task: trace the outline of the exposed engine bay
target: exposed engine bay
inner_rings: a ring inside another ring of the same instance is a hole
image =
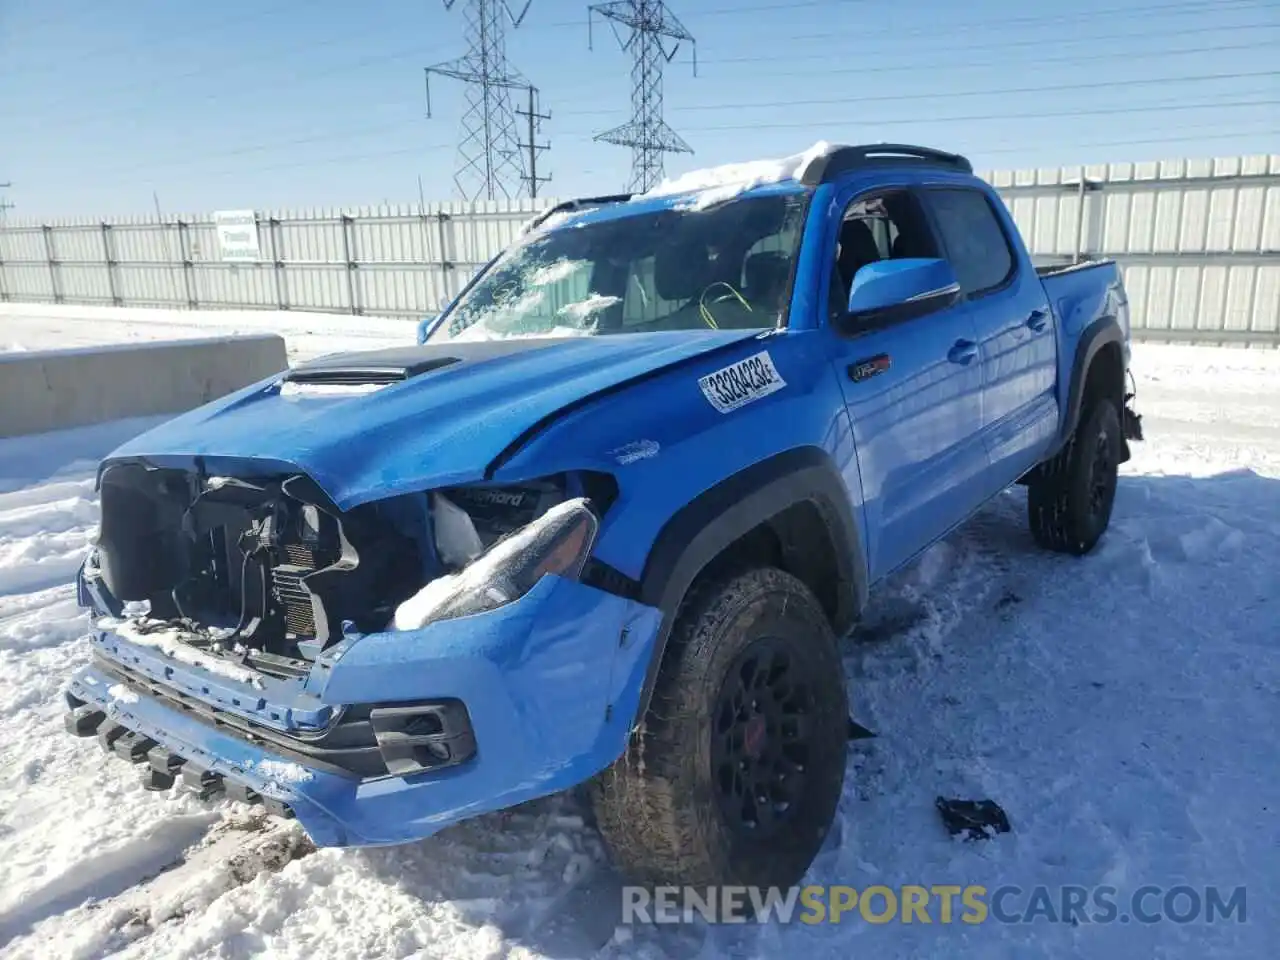
[[[96,555],[98,574],[112,598],[146,624],[180,628],[187,643],[277,676],[304,676],[317,656],[345,634],[385,630],[395,619],[397,608],[432,583],[456,572],[567,500],[563,478],[502,487],[464,487],[410,494],[339,511],[319,487],[305,475],[263,478],[219,477],[129,462],[108,466],[101,479],[102,520]],[[581,536],[594,537],[595,517]],[[587,541],[574,547],[583,554]]]

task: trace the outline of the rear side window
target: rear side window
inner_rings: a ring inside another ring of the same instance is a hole
[[[940,189],[929,191],[929,196],[949,259],[965,294],[979,293],[1002,285],[1013,273],[1015,262],[1013,252],[988,198],[980,191],[961,189]]]

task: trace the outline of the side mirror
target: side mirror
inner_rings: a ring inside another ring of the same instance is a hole
[[[439,317],[430,315],[421,320],[417,325],[416,340],[417,344],[422,344],[426,342],[428,332]]]
[[[906,258],[875,262],[862,267],[855,275],[849,295],[847,323],[854,328],[878,325],[914,318],[952,305],[960,299],[961,289],[951,265],[945,259]]]

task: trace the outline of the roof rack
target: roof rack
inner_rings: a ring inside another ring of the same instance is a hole
[[[810,164],[802,173],[802,183],[807,186],[813,186],[830,181],[839,175],[863,167],[888,163],[900,164],[907,163],[946,167],[966,173],[972,173],[973,169],[969,160],[960,155],[920,146],[884,143],[880,144],[836,147]]]
[[[633,194],[628,193],[585,198],[570,199],[557,204],[542,213],[527,223],[522,232],[527,233],[536,229],[540,226],[554,214],[584,209],[588,207],[597,207],[613,203],[626,202],[633,198]]]

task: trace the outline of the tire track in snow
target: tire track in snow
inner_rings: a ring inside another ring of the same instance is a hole
[[[49,957],[49,939],[39,935],[38,924],[51,919],[70,928],[69,936],[61,939],[67,957],[110,956],[160,930],[182,924],[228,892],[315,852],[315,847],[296,823],[273,820],[258,811],[243,816],[237,811],[213,810],[167,818],[148,831],[104,852],[89,855],[23,900],[19,908],[0,914],[0,946],[8,939],[12,949],[0,955],[13,960]]]
[[[97,498],[92,494],[93,478],[56,481],[35,485],[0,495],[0,624],[4,623],[12,597],[41,592],[72,581],[87,551],[98,524]]]
[[[74,597],[74,587],[69,584],[34,592],[0,596],[0,634],[2,634],[8,624],[29,615],[38,615],[42,609],[69,597]]]
[[[14,907],[0,914],[0,941],[6,941],[26,932],[40,920],[78,906],[89,899],[100,900],[110,899],[156,875],[179,860],[183,852],[202,838],[216,818],[216,814],[198,814],[167,819],[146,833],[120,846],[86,856],[39,888],[32,890]]]
[[[89,625],[87,615],[79,606],[70,587],[57,587],[34,595],[45,598],[45,603],[7,615],[0,615],[0,649],[21,652],[41,647],[54,646],[77,639],[87,633]]]
[[[8,508],[0,500],[0,543],[34,537],[80,530],[97,525],[98,515],[96,501],[82,496],[62,498]]]
[[[38,545],[29,550],[15,551],[15,555],[0,554],[0,597],[41,591],[72,583],[89,545],[87,531],[74,549],[55,552],[49,549],[49,544]],[[29,558],[23,555],[33,553],[37,555]]]
[[[94,480],[91,476],[82,479],[57,481],[21,489],[8,493],[0,493],[0,519],[7,513],[26,507],[44,505],[73,498],[84,499],[93,499]],[[0,520],[0,528],[4,524]]]

